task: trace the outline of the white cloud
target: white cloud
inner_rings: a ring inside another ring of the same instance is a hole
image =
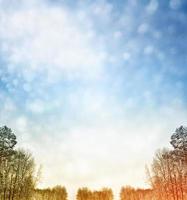
[[[122,33],[121,31],[115,31],[114,34],[114,38],[117,39],[121,38],[123,34]]]
[[[147,55],[149,55],[153,53],[154,51],[154,47],[151,45],[149,45],[144,48],[144,53]]]
[[[126,62],[127,61],[130,59],[131,55],[129,52],[124,52],[123,54],[123,58]]]
[[[16,120],[15,125],[16,123],[17,131],[20,132],[24,133],[28,127],[28,125],[27,118],[24,116],[19,116]]]
[[[101,2],[97,1],[96,1],[92,4],[91,8],[92,7],[93,12],[97,17],[101,17],[105,19],[106,20],[109,16],[110,18],[110,15],[113,9],[113,5],[104,0],[99,1]]]
[[[87,77],[97,76],[102,70],[105,59],[105,53],[98,48],[97,45],[96,38],[90,37],[92,30],[87,28],[87,22],[80,24],[73,15],[67,9],[54,7],[39,6],[37,7],[32,7],[29,9],[24,8],[24,9],[11,10],[11,13],[5,10],[1,10],[0,31],[0,39],[3,45],[1,50],[4,54],[4,57],[7,58],[8,63],[13,66],[12,71],[19,71],[19,73],[23,73],[23,76],[29,76],[34,73],[40,73],[44,71],[54,80],[59,76],[65,75]]]
[[[159,31],[153,31],[153,33],[152,33],[154,38],[159,39],[162,37],[162,33]]]
[[[149,25],[145,23],[142,23],[138,28],[138,33],[142,34],[146,34],[144,33],[148,32],[149,28]]]
[[[157,11],[159,4],[157,0],[150,0],[149,4],[147,5],[146,10],[148,14],[153,14]]]
[[[45,105],[43,101],[39,99],[35,99],[32,101],[27,103],[27,109],[31,112],[40,114],[40,113],[44,112],[47,106],[48,105]]]
[[[175,9],[174,10],[179,8],[181,4],[181,0],[170,0],[169,5],[171,9]]]

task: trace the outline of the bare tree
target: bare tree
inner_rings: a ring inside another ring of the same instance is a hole
[[[78,190],[76,198],[78,200],[91,200],[92,198],[92,191],[87,188],[88,187],[84,187],[79,189]]]
[[[136,189],[130,186],[125,186],[127,187],[122,187],[120,193],[120,200],[152,200],[153,198],[153,193],[151,189]]]
[[[166,149],[160,150],[155,154],[152,165],[151,169],[151,173],[149,173],[149,179],[155,194],[156,199],[171,200],[183,200],[187,199],[187,128],[186,128],[182,126],[178,128],[177,128],[175,132],[171,137],[171,139],[170,143],[172,144],[173,148],[172,150]]]
[[[0,128],[0,183],[0,199],[3,200],[29,200],[32,196],[36,182],[34,173],[35,171],[35,167],[34,160],[31,154],[23,150],[15,150],[14,148],[17,142],[16,141],[16,136],[12,133],[11,129],[10,129],[5,126]]]
[[[111,189],[109,188],[103,188],[102,190],[96,191],[98,190],[92,191],[90,190],[86,187],[79,189],[78,190],[76,199],[79,200],[113,200],[113,193]]]
[[[61,186],[55,186],[54,188],[40,189],[35,190],[35,199],[40,200],[67,200],[67,195],[68,197],[67,193],[66,188]]]

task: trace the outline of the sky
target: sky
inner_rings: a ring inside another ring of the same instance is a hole
[[[145,174],[145,165],[150,164],[156,150],[163,147],[170,147],[169,143],[171,134],[181,125],[186,125],[187,119],[187,23],[187,0],[98,0],[0,0],[0,126],[6,125],[12,129],[17,136],[18,146],[29,150],[35,158],[37,165],[42,165],[42,174],[39,187],[53,186],[58,184],[65,185],[71,194],[75,194],[78,187],[87,186],[96,190],[104,186],[111,187],[117,192],[122,185],[131,185],[135,187],[148,187]]]

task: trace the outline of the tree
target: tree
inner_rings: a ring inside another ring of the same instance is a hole
[[[111,189],[109,188],[103,188],[102,190],[96,191],[98,190],[92,191],[87,188],[88,187],[84,187],[80,189],[79,188],[77,194],[77,198],[75,199],[80,200],[113,200],[113,193]]]
[[[0,182],[0,199],[3,200],[30,200],[33,193],[36,181],[35,182],[35,177],[34,173],[35,169],[35,165],[34,160],[31,154],[23,150],[16,150],[14,149],[17,142],[16,141],[16,136],[12,133],[11,129],[5,126],[1,127],[0,128]]]
[[[187,127],[181,126],[180,127],[176,129],[175,133],[173,133],[171,137],[171,141],[170,142],[174,149],[175,156],[183,162],[185,162],[186,165],[187,163]]]
[[[76,198],[78,200],[91,200],[92,198],[92,192],[86,187],[85,187],[78,189],[78,190]]]
[[[155,193],[155,195],[156,199],[171,200],[183,200],[187,199],[187,128],[186,128],[182,126],[178,128],[177,128],[174,134],[172,134],[170,143],[173,147],[173,149],[164,149],[160,150],[155,154],[151,168],[151,173],[149,173],[149,177],[151,185]]]
[[[187,127],[181,126],[180,127],[176,129],[175,133],[172,134],[171,138],[171,142],[170,142],[174,148],[175,149],[182,149],[183,151],[187,151]]]
[[[52,190],[52,194],[53,192],[55,196],[55,200],[67,200],[67,192],[65,187],[59,186],[55,186]]]
[[[14,152],[13,149],[14,147],[17,143],[15,134],[13,133],[11,129],[6,126],[2,126],[4,127],[0,127],[0,159],[4,158],[4,157],[8,156]]]
[[[103,188],[101,191],[101,200],[113,200],[113,193],[111,189],[109,188]]]
[[[43,189],[39,189],[35,190],[35,199],[40,200],[67,200],[67,192],[65,187],[60,186],[56,186],[52,188]]]
[[[151,200],[152,198],[152,190],[148,189],[136,189],[130,186],[125,186],[127,187],[122,187],[120,193],[120,200]]]
[[[127,187],[122,187],[120,193],[120,200],[131,200],[135,199],[135,195],[134,192],[135,194],[135,189],[129,186],[125,186]]]

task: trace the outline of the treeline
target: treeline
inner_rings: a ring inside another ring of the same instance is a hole
[[[79,188],[76,196],[76,200],[112,200],[114,199],[114,195],[113,194],[112,189],[108,188],[104,188],[100,190],[98,190],[92,191],[87,188],[81,188],[80,190]],[[124,187],[122,187],[120,193],[120,200],[151,200],[153,196],[153,193],[151,189],[136,189],[132,187],[128,186]]]
[[[85,187],[81,188],[79,188],[76,195],[76,200],[112,200],[114,199],[114,195],[113,194],[112,189],[108,188],[104,188],[100,190],[90,190],[89,188]],[[39,200],[68,200],[68,195],[65,187],[57,186],[53,188],[43,189],[39,189],[35,190],[35,192],[34,199]],[[151,200],[153,196],[153,191],[150,189],[136,189],[132,187],[128,186],[126,187],[122,187],[121,189],[120,196],[120,200]]]
[[[153,198],[153,190],[151,189],[136,189],[130,186],[125,186],[127,187],[122,187],[121,189],[120,196],[120,200],[152,200]]]
[[[67,192],[65,187],[60,186],[56,186],[52,188],[42,189],[36,189],[34,195],[34,199],[39,200],[67,200],[68,196]]]
[[[78,189],[77,195],[76,196],[76,200],[113,200],[113,194],[112,190],[108,188],[103,188],[102,190],[96,191],[98,190],[92,191],[85,187],[85,188]]]
[[[150,185],[150,189],[136,189],[130,186],[122,187],[120,193],[120,200],[187,200],[187,128],[182,126],[177,128],[175,132],[171,137],[170,142],[172,146],[172,149],[162,149],[157,151],[153,159],[151,166],[146,168],[147,176]],[[53,188],[43,189],[36,189],[36,185],[38,180],[38,176],[36,176],[35,164],[32,155],[25,150],[15,149],[17,142],[16,137],[12,130],[5,126],[0,127],[0,200],[68,200],[68,194],[66,188],[61,186],[57,186]],[[108,188],[104,188],[100,190],[91,190],[86,187],[78,189],[76,196],[76,200],[114,200],[112,189]]]

